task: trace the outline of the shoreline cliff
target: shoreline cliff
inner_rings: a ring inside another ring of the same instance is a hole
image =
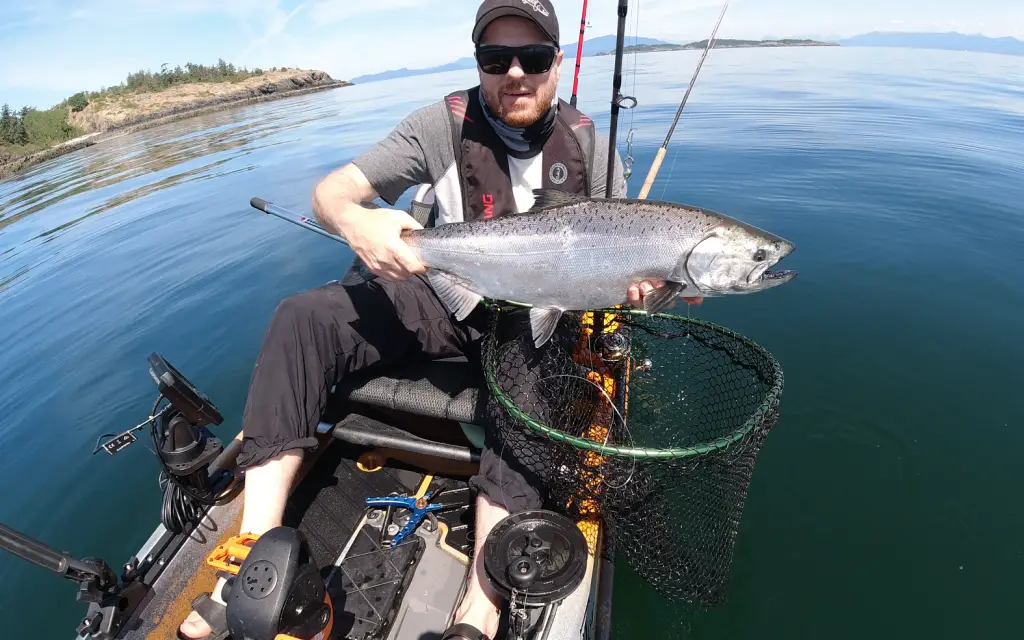
[[[67,123],[82,135],[27,154],[4,158],[0,155],[0,179],[46,161],[122,135],[224,109],[337,88],[352,86],[352,82],[335,80],[325,72],[316,70],[283,69],[265,72],[236,82],[197,82],[175,85],[159,91],[103,93],[89,99],[87,105],[77,110],[67,106]]]

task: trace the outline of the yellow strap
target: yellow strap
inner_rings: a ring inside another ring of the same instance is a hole
[[[428,474],[424,476],[414,497],[419,498],[423,497],[426,493],[433,479],[433,475]]]

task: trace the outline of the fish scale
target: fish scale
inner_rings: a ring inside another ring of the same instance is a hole
[[[791,242],[713,211],[674,203],[641,200],[582,198],[556,190],[534,190],[535,206],[527,213],[403,232],[403,239],[428,268],[427,278],[447,307],[461,320],[484,298],[512,301],[532,307],[531,318],[538,346],[548,339],[562,311],[599,309],[626,303],[627,287],[646,280],[665,281],[668,287],[645,296],[645,308],[650,314],[671,306],[679,295],[707,296],[760,290],[790,280],[794,274],[763,276],[756,270],[769,268],[794,249]]]

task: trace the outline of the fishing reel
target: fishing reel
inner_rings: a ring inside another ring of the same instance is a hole
[[[620,364],[629,355],[629,341],[625,335],[619,331],[613,331],[615,332],[603,333],[596,338],[595,345],[598,354],[606,365],[613,366]]]

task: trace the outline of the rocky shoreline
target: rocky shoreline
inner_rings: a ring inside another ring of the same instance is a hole
[[[126,134],[220,110],[343,87],[352,86],[351,82],[335,80],[322,71],[302,71],[273,82],[263,82],[219,95],[180,102],[169,108],[122,118],[112,125],[98,127],[101,129],[34,153],[0,164],[0,179],[46,161]],[[72,114],[70,121],[75,124],[84,117],[80,114]]]

